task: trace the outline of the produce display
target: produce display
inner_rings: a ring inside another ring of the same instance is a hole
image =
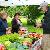
[[[4,35],[2,36],[0,36],[0,50],[25,50],[29,50],[29,47],[33,46],[31,45],[33,44],[39,39],[43,37],[43,35],[41,34],[35,33],[31,33],[21,32],[23,33],[19,32],[22,34],[17,33]],[[22,35],[22,36],[21,37],[21,35]],[[2,48],[3,49],[1,49],[1,48]]]

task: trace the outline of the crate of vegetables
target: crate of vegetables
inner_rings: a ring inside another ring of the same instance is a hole
[[[34,33],[29,33],[28,37],[29,35],[30,39],[31,37],[33,41],[32,40],[32,44],[30,48],[29,46],[29,50],[39,50],[41,48],[43,35],[42,34]]]
[[[35,49],[33,50],[37,50],[41,49],[41,44],[42,46],[41,41],[43,39],[40,39],[36,41],[35,42],[34,44],[32,44],[31,50]]]

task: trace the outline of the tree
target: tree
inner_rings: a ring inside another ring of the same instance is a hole
[[[34,20],[42,14],[43,13],[39,13],[42,11],[38,10],[39,5],[33,5],[27,6],[29,5],[23,6],[25,5],[22,6],[10,7],[4,7],[6,8],[1,7],[0,10],[0,11],[4,9],[8,14],[10,17],[13,17],[16,12],[20,12],[21,14],[21,16],[26,16],[27,17],[28,15],[28,24],[34,24],[34,26],[36,21]]]
[[[29,18],[28,23],[29,24],[34,24],[34,26],[36,21],[34,20],[41,15],[40,10],[38,10],[39,5],[35,6],[37,5],[30,5],[32,6],[28,6],[29,9],[28,13],[29,11],[28,16],[28,20]],[[30,21],[29,22],[29,20],[30,20]]]

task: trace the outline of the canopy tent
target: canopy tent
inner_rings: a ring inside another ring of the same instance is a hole
[[[6,0],[0,0],[0,6],[11,6],[22,5],[41,5],[39,4],[45,1],[49,3],[47,4],[50,4],[50,0],[10,0],[4,1]]]

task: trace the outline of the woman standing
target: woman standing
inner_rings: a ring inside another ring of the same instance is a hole
[[[6,34],[6,30],[8,27],[7,20],[6,20],[8,16],[7,17],[7,13],[3,12],[2,14],[1,12],[0,21],[0,35]]]
[[[12,33],[16,32],[17,34],[19,29],[22,25],[20,19],[19,20],[20,13],[16,13],[14,16],[14,18],[12,20]]]

